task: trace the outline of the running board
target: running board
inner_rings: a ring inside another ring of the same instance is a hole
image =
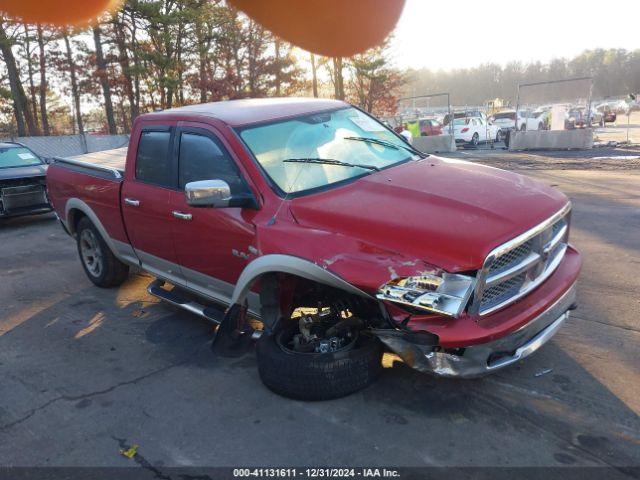
[[[154,280],[147,288],[148,293],[168,303],[197,315],[216,325],[220,325],[224,316],[224,311],[215,307],[207,306],[201,304],[188,297],[188,295],[181,292],[175,287],[171,291],[163,288],[165,282],[161,280]]]

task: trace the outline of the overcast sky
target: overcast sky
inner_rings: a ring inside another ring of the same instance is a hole
[[[511,60],[526,62],[534,60],[546,61],[556,57],[571,57],[585,50],[598,47],[635,49],[640,48],[640,0],[528,0],[523,1],[425,0],[407,0],[404,11],[396,29],[392,52],[399,67],[446,69],[474,66],[481,63],[492,62],[503,64]]]

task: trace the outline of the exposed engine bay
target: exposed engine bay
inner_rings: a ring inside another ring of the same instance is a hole
[[[282,330],[278,336],[278,340],[282,348],[298,353],[332,353],[344,350],[348,350],[354,346],[358,338],[359,332],[364,326],[364,322],[351,314],[350,310],[336,310],[340,307],[334,306],[326,308],[319,307],[315,313],[303,313],[297,318],[297,322]]]

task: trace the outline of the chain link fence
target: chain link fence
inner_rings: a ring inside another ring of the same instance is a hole
[[[452,113],[449,93],[438,93],[434,94],[408,97],[399,99],[395,116],[385,119],[396,132],[408,138],[416,148],[427,153],[455,151],[455,143],[453,135]]]
[[[29,137],[14,137],[1,139],[4,141],[9,141],[22,143],[40,156],[46,158],[57,157],[65,157],[106,150],[124,147],[128,145],[129,139],[129,135],[86,135],[47,136]]]
[[[510,150],[544,149],[587,149],[593,147],[593,128],[602,120],[602,116],[592,106],[593,79],[589,77],[579,77],[522,84],[518,85],[515,109],[507,116],[505,112],[498,112],[493,117],[493,121],[509,129],[509,139],[508,144]]]
[[[592,108],[602,116],[606,120],[595,126],[594,135],[594,139],[595,145],[636,146],[640,146],[640,104],[637,94],[627,94],[618,96],[603,98],[596,98],[592,103]]]

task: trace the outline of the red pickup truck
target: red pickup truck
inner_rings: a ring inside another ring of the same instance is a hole
[[[101,288],[121,285],[132,266],[158,278],[149,285],[150,293],[218,324],[215,344],[229,347],[254,338],[261,380],[275,392],[299,399],[324,399],[345,395],[371,384],[380,371],[384,349],[394,352],[410,366],[442,377],[473,377],[490,373],[528,356],[551,338],[575,307],[575,284],[581,265],[580,255],[568,242],[571,205],[563,193],[523,176],[482,165],[421,154],[378,120],[343,102],[313,99],[262,99],[196,105],[142,115],[134,123],[129,148],[52,162],[47,174],[48,194],[65,230],[76,239],[81,262],[90,280]],[[253,331],[257,318],[264,327]]]

